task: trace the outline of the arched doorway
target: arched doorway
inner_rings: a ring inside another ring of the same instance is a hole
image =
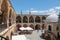
[[[34,23],[34,19],[31,15],[29,18],[29,23]]]
[[[52,30],[52,26],[50,25],[48,25],[48,29],[50,33]]]
[[[35,30],[39,30],[40,29],[40,25],[38,23],[35,27]]]
[[[39,16],[36,16],[35,21],[36,23],[40,23],[41,20]]]
[[[28,19],[27,16],[24,16],[23,19],[23,23],[28,23]]]
[[[28,27],[28,25],[26,24],[24,24],[23,27]]]
[[[34,29],[34,25],[32,24],[29,26]]]
[[[21,23],[21,16],[17,16],[16,19],[16,23]]]

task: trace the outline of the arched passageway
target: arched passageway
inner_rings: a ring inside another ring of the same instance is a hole
[[[35,27],[35,30],[39,30],[40,29],[40,25],[38,23]]]
[[[23,27],[28,27],[28,25],[26,24],[24,24]]]
[[[21,19],[22,21],[21,16],[17,16],[16,19],[16,23],[21,23]]]
[[[38,16],[36,16],[35,21],[36,23],[40,23],[41,21],[40,17]]]
[[[28,23],[28,19],[27,16],[24,16],[23,19],[23,23]]]
[[[34,23],[34,19],[31,15],[29,18],[29,23]]]
[[[29,26],[34,29],[34,25],[32,24]]]
[[[52,30],[52,26],[50,25],[48,25],[48,31],[51,32]]]

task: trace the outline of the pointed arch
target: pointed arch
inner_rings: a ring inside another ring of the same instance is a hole
[[[33,16],[30,16],[29,19],[29,23],[34,23],[34,19]]]
[[[26,24],[24,24],[23,27],[28,27],[28,25]]]
[[[32,24],[29,26],[34,29],[34,25]]]
[[[23,19],[23,23],[28,23],[28,19],[27,16],[24,16]]]
[[[22,16],[18,16],[17,15],[16,20],[17,23],[21,23],[22,18],[20,17]]]
[[[35,21],[37,23],[39,23],[41,20],[39,16],[36,16]]]
[[[40,29],[40,25],[38,23],[37,25],[36,23],[35,30],[39,30]]]

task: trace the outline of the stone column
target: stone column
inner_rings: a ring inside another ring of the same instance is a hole
[[[7,18],[6,16],[7,22],[7,29],[9,26],[9,16],[7,12]]]

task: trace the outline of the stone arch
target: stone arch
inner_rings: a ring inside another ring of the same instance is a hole
[[[42,18],[42,22],[44,22],[45,19],[46,21],[46,17],[44,15]]]
[[[51,31],[52,31],[52,25],[48,25],[48,30]]]
[[[30,16],[29,19],[29,23],[34,23],[34,19],[33,16]]]
[[[35,30],[39,30],[40,29],[40,25],[38,24],[35,25]]]
[[[39,23],[41,20],[39,16],[36,16],[35,21],[37,23]]]
[[[2,17],[4,23],[6,23],[7,19],[8,15],[7,17],[8,13],[7,15],[8,11],[8,2],[5,0],[3,0],[1,5]]]
[[[23,27],[28,27],[28,25],[26,24],[24,24]]]
[[[16,22],[19,23],[21,23],[21,19],[22,21],[21,16],[17,16],[16,18]]]
[[[34,25],[32,24],[29,26],[34,29]]]
[[[28,18],[29,17],[25,16],[23,18],[23,23],[28,23]]]

